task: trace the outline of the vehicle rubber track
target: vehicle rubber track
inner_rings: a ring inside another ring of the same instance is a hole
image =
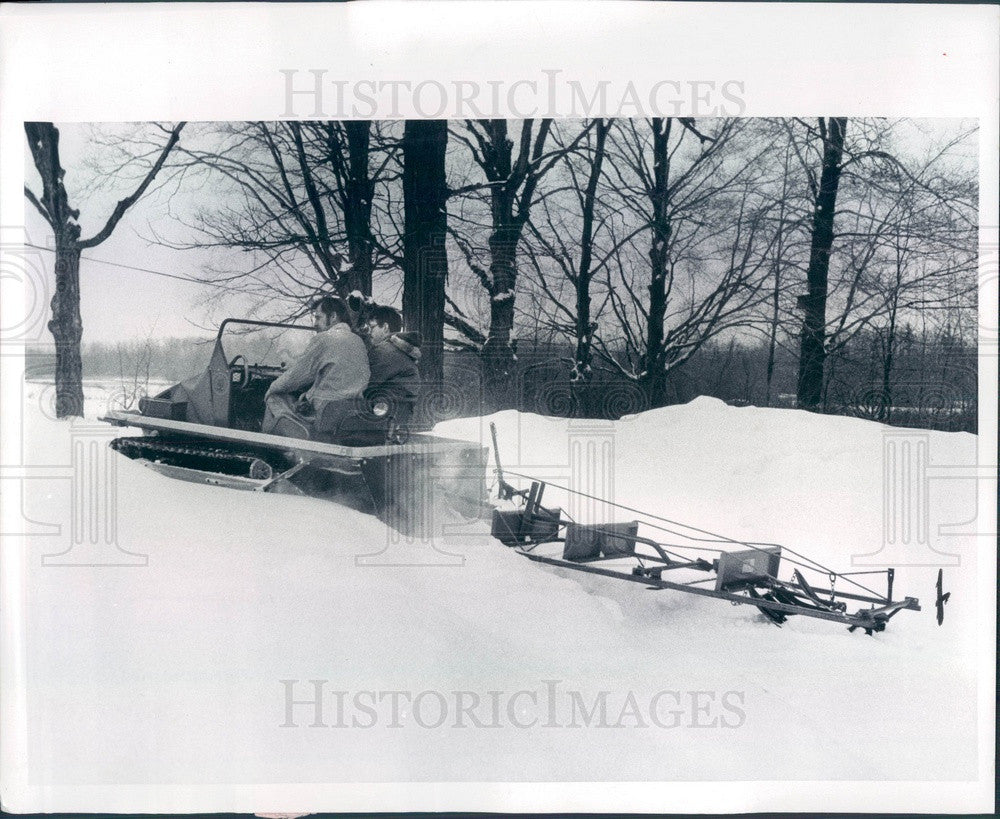
[[[164,441],[143,437],[124,437],[113,440],[111,447],[127,457],[203,471],[257,479],[269,479],[274,471],[274,466],[255,453],[236,451],[222,447],[206,446],[202,443],[179,441]]]

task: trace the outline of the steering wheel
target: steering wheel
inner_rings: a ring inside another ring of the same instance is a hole
[[[242,378],[240,388],[247,389],[250,381],[250,366],[245,356],[241,354],[237,354],[228,364],[230,371],[238,366],[242,366]]]

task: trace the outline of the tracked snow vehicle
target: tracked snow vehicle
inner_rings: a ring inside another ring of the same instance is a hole
[[[442,503],[469,519],[492,515],[492,537],[525,558],[542,564],[642,585],[649,589],[677,591],[752,606],[776,626],[797,615],[834,622],[870,635],[881,631],[902,611],[921,611],[917,598],[893,599],[894,569],[837,572],[796,551],[773,543],[754,543],[726,537],[601,498],[585,497],[640,516],[654,537],[639,533],[640,519],[586,525],[573,521],[564,510],[541,505],[547,482],[502,468],[494,424],[490,423],[498,494],[494,505],[487,502],[486,481],[487,449],[476,444],[418,432],[412,407],[395,405],[376,394],[359,403],[358,410],[337,433],[304,440],[260,433],[266,391],[284,369],[279,339],[234,355],[232,347],[244,337],[224,335],[229,328],[260,328],[307,342],[311,327],[227,318],[220,327],[207,370],[140,402],[139,412],[111,411],[101,420],[142,431],[142,435],[116,438],[110,445],[117,451],[165,475],[211,485],[262,492],[288,493],[323,498],[375,514],[404,534],[432,537]],[[936,608],[939,625],[949,596],[938,573]],[[859,575],[885,575],[884,593],[855,579]],[[515,489],[504,477],[514,475],[531,483],[527,489]],[[795,565],[791,579],[778,578],[781,561]],[[806,572],[829,582],[829,590],[807,579]],[[573,495],[584,493],[548,483]],[[668,543],[659,532],[672,535]]]
[[[485,498],[486,450],[474,444],[421,433],[414,407],[376,395],[359,401],[357,409],[336,431],[308,441],[261,433],[267,388],[284,371],[285,361],[307,342],[314,330],[307,326],[229,318],[220,325],[207,370],[140,401],[138,411],[110,411],[101,419],[114,425],[140,429],[144,434],[117,438],[110,444],[116,451],[167,476],[217,486],[254,491],[305,495],[332,500],[376,515],[406,534],[429,534],[433,504],[444,502],[462,514],[478,515]]]

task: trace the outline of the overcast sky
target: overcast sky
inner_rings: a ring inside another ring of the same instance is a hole
[[[151,330],[156,337],[205,335],[211,332],[201,328],[216,323],[220,310],[206,311],[205,300],[219,288],[159,275],[154,271],[184,278],[197,277],[208,256],[204,252],[175,250],[155,243],[154,233],[181,234],[172,222],[168,208],[191,209],[191,197],[176,193],[172,200],[161,191],[146,195],[128,211],[106,242],[85,252],[81,261],[81,304],[85,343],[147,337]],[[92,175],[84,165],[95,153],[88,140],[90,128],[84,125],[60,124],[60,153],[71,206],[79,209],[83,237],[89,237],[104,225],[117,200],[131,192],[135,184],[102,184],[94,191],[82,191]],[[51,247],[51,229],[30,204],[25,203],[26,231],[30,243]],[[26,181],[36,191],[40,191],[40,183],[25,145]],[[237,294],[230,294],[226,300],[235,312],[245,309]],[[43,252],[47,271],[52,275],[53,253]]]
[[[190,238],[184,227],[171,218],[171,214],[189,216],[199,204],[207,201],[213,193],[203,187],[195,191],[184,187],[169,194],[162,190],[147,195],[128,211],[110,238],[101,245],[85,252],[81,264],[81,304],[84,328],[84,342],[142,338],[152,333],[155,337],[210,335],[214,326],[227,315],[246,315],[250,308],[248,301],[233,292],[225,292],[222,299],[209,310],[205,300],[218,293],[218,288],[165,275],[195,279],[210,256],[204,251],[170,249],[154,242],[154,234],[160,233],[176,239]],[[132,191],[135,182],[120,183],[102,177],[92,189],[85,189],[94,176],[86,164],[98,155],[90,140],[91,126],[78,124],[60,125],[60,153],[72,207],[79,208],[83,237],[89,237],[103,226],[118,199]],[[945,133],[971,126],[971,121],[924,120],[909,130],[914,147],[939,139]],[[51,231],[40,215],[26,201],[25,220],[28,242],[51,247]],[[25,144],[26,182],[40,192],[40,184]],[[50,279],[47,288],[51,289],[53,253],[40,252]],[[974,143],[965,150],[965,161],[974,162]],[[249,264],[233,256],[233,262]],[[194,137],[190,130],[181,136]]]

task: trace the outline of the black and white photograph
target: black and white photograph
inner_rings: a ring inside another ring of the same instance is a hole
[[[998,13],[995,7],[852,4],[373,2],[344,4],[7,4],[0,14],[2,189],[0,548],[2,619],[0,801],[5,811],[316,813],[321,811],[678,812],[824,811],[984,813],[995,803]]]

